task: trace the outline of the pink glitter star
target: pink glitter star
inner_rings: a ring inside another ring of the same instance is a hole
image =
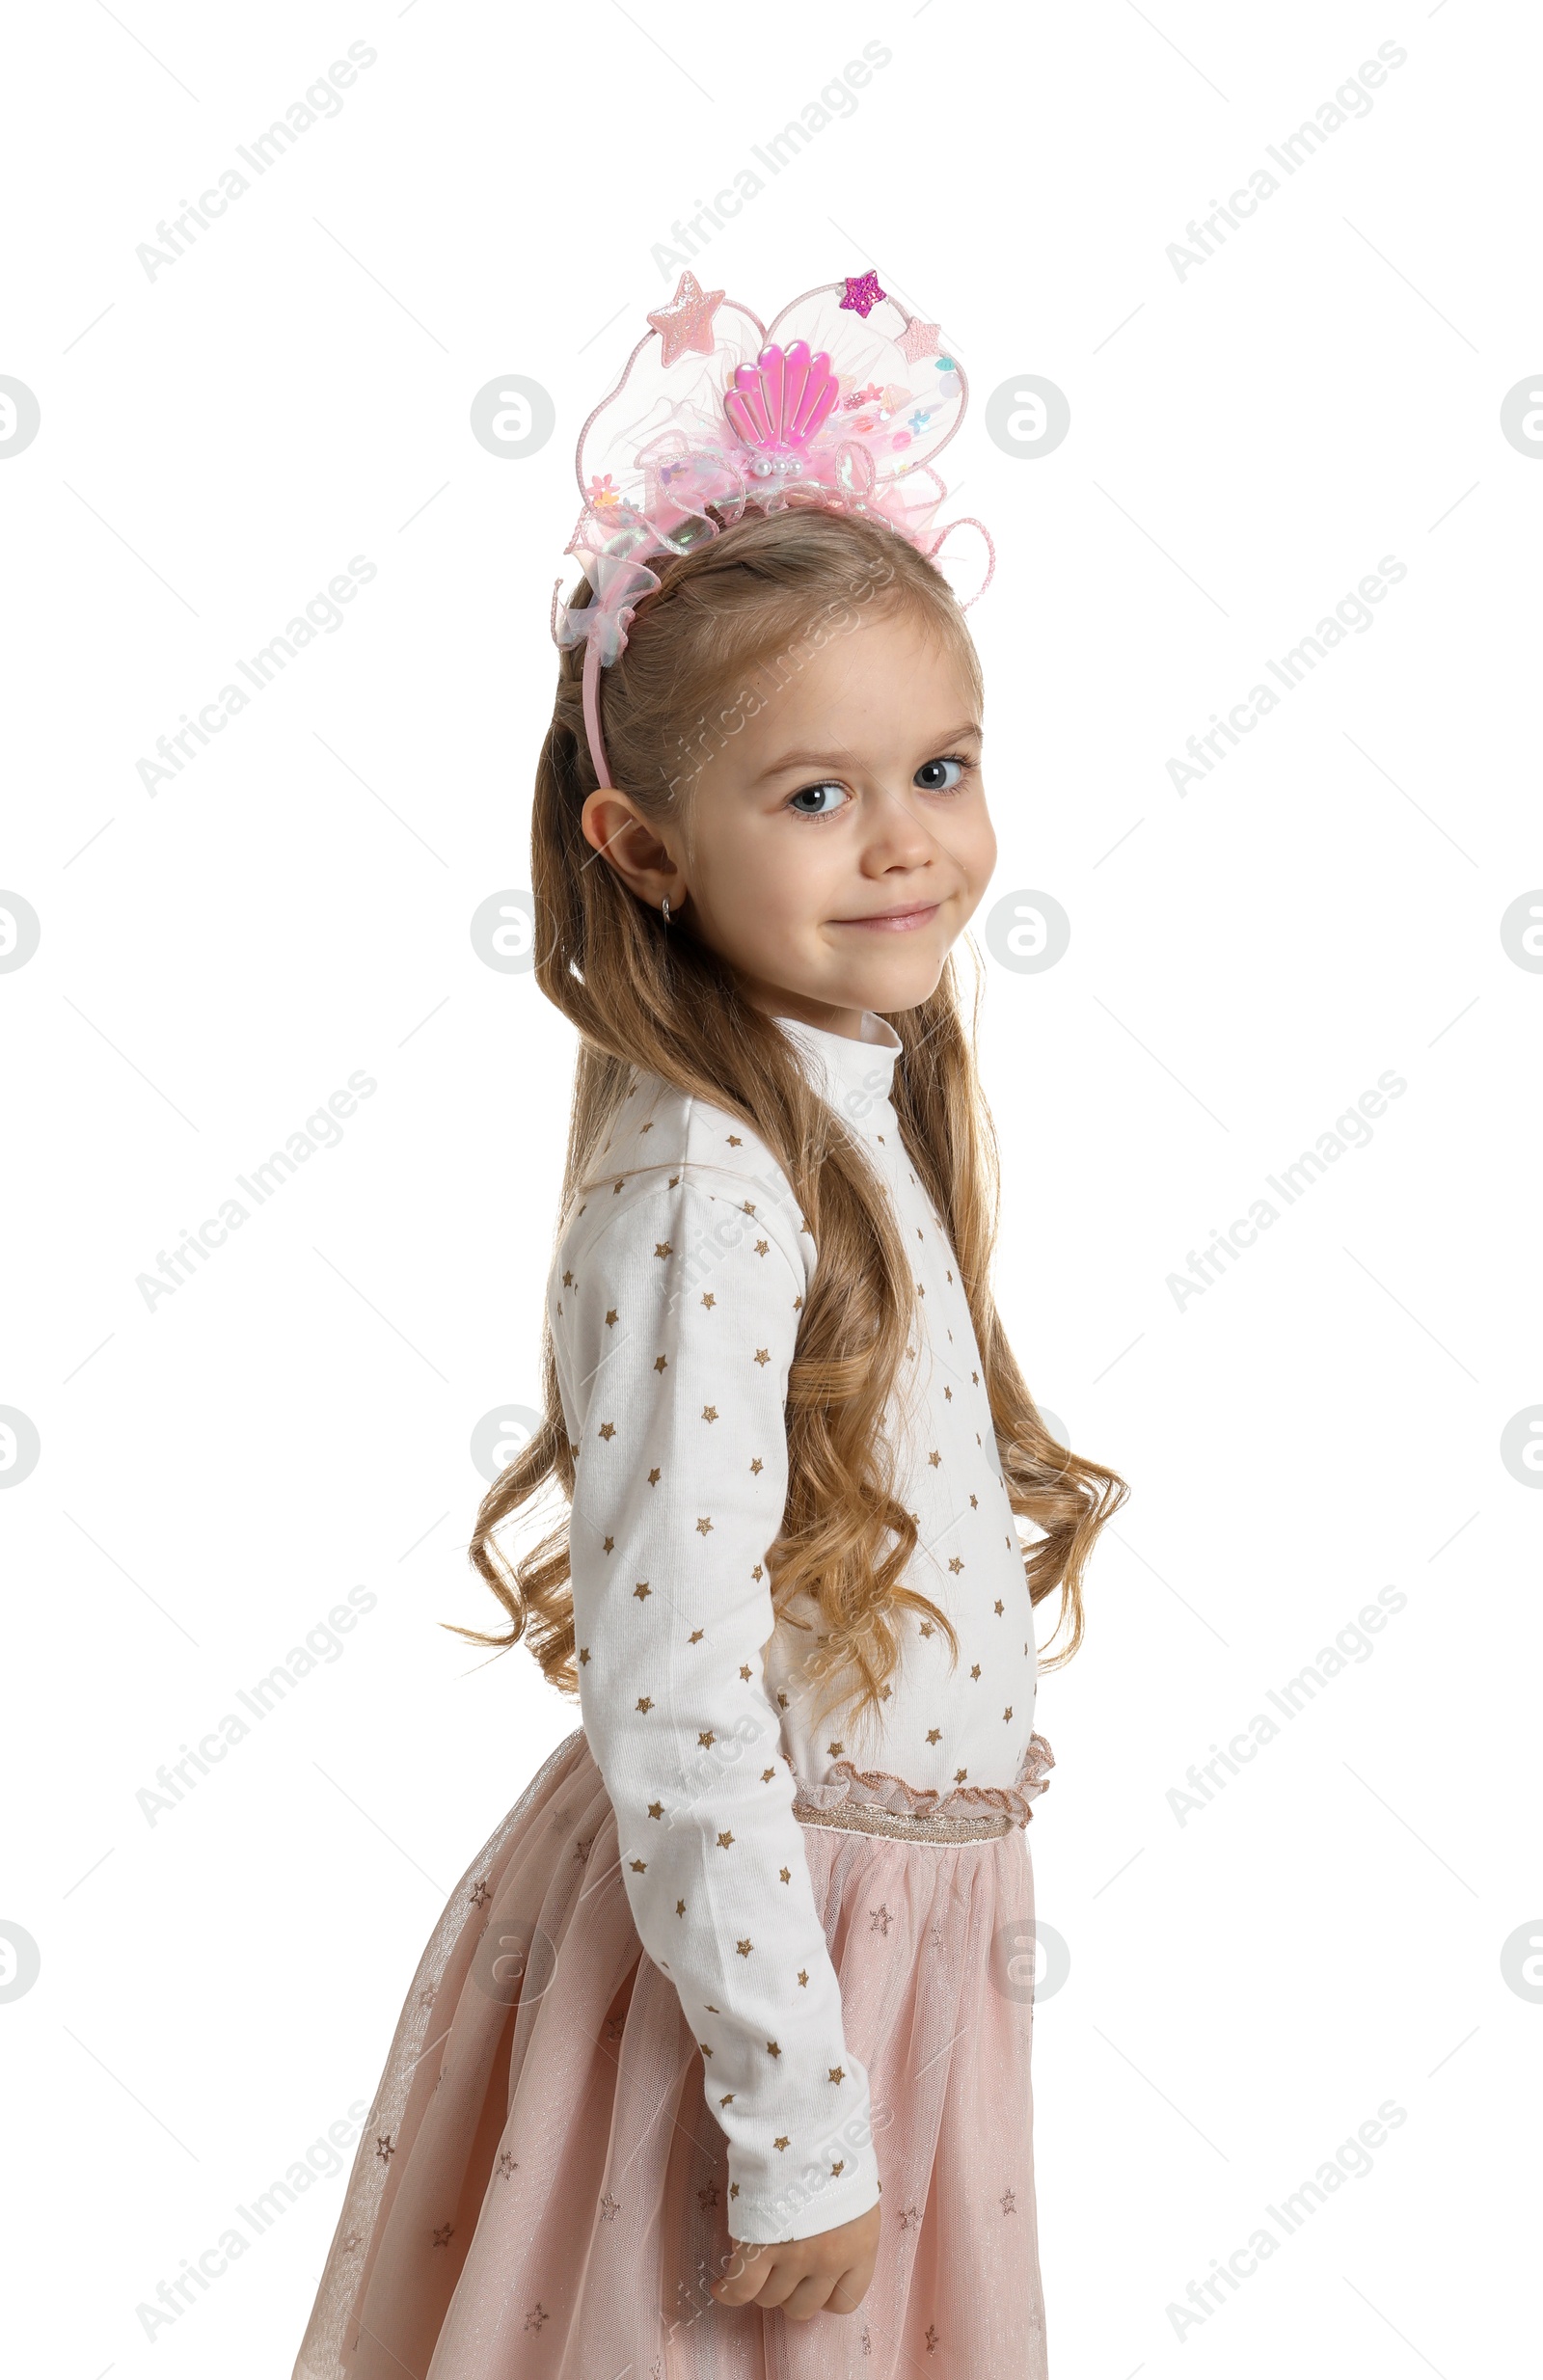
[[[663,344],[662,365],[667,369],[689,349],[706,355],[712,354],[717,343],[712,320],[726,292],[722,289],[704,293],[693,275],[689,270],[682,272],[674,296],[667,306],[646,316],[650,325],[660,333]]]
[[[876,270],[870,270],[861,275],[846,277],[845,293],[839,302],[840,309],[854,311],[866,319],[874,305],[885,299],[887,294],[880,285]]]
[[[913,317],[896,343],[907,362],[913,364],[941,352],[938,341],[939,325],[925,323]]]

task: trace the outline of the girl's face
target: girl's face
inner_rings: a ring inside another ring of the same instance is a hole
[[[784,686],[762,674],[765,706],[725,740],[698,774],[681,819],[650,826],[618,791],[596,791],[584,804],[583,832],[653,907],[668,897],[672,918],[730,963],[755,1006],[855,1038],[863,1010],[897,1013],[918,1006],[934,990],[950,948],[976,909],[995,865],[996,847],[981,779],[982,736],[967,677],[914,618],[900,612],[868,617],[817,651]]]

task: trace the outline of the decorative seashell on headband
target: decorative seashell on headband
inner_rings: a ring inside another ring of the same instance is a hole
[[[724,398],[724,409],[743,445],[752,453],[748,468],[756,476],[803,469],[802,451],[838,401],[839,384],[824,352],[811,356],[806,340],[798,339],[785,352],[774,343],[766,347],[754,366],[741,365],[736,370],[734,387]]]
[[[610,786],[599,717],[599,671],[622,651],[636,609],[662,582],[648,557],[688,553],[753,505],[769,511],[808,502],[876,516],[934,559],[955,527],[978,528],[988,553],[987,574],[966,604],[985,591],[995,566],[989,534],[972,515],[934,527],[947,488],[931,465],[960,427],[968,400],[966,375],[939,341],[939,327],[907,314],[870,271],[809,290],[783,309],[769,327],[721,290],[704,291],[688,270],[668,304],[648,315],[649,331],[633,351],[613,391],[588,417],[577,441],[576,469],[584,507],[565,552],[578,557],[593,592],[589,606],[558,608],[559,580],[554,589],[552,630],[559,648],[584,642],[583,698],[586,732],[600,786]]]

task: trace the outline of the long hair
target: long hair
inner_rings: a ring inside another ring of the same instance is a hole
[[[580,811],[598,782],[583,729],[581,645],[561,653],[554,713],[538,761],[531,828],[537,985],[580,1033],[558,1231],[591,1180],[609,1128],[638,1068],[746,1122],[784,1171],[818,1255],[799,1320],[786,1403],[790,1487],[768,1568],[777,1622],[805,1626],[784,1608],[802,1589],[822,1617],[805,1674],[823,1683],[822,1707],[877,1716],[900,1656],[896,1620],[903,1609],[928,1612],[960,1651],[948,1616],[903,1580],[917,1544],[917,1527],[895,1494],[885,1424],[913,1320],[914,1281],[888,1195],[857,1139],[820,1096],[777,1026],[744,997],[729,965],[676,922],[665,928],[583,837]],[[958,661],[980,702],[981,665],[955,595],[939,570],[895,531],[872,519],[801,504],[770,515],[753,509],[660,571],[661,584],[640,602],[622,653],[602,674],[603,732],[611,773],[650,822],[677,819],[689,840],[694,776],[743,721],[754,690],[788,682],[811,652],[871,616],[901,612],[919,623]],[[1071,1659],[1083,1637],[1082,1577],[1098,1530],[1129,1492],[1119,1474],[1058,1445],[1042,1420],[1002,1328],[988,1278],[998,1223],[998,1150],[972,1055],[979,977],[966,1031],[952,957],[931,997],[887,1019],[902,1040],[892,1096],[908,1154],[955,1250],[981,1353],[1000,1468],[1012,1508],[1044,1533],[1022,1550],[1032,1605],[1058,1590],[1069,1638],[1048,1667]],[[502,1635],[454,1627],[468,1640],[505,1649],[525,1638],[550,1682],[578,1695],[567,1517],[562,1514],[511,1561],[495,1533],[522,1513],[530,1525],[553,1488],[571,1502],[575,1474],[549,1324],[542,1335],[543,1421],[481,1500],[468,1555],[509,1617]]]

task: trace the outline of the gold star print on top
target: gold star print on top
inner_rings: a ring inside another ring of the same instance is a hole
[[[816,1250],[786,1180],[767,1148],[741,1121],[642,1074],[628,1095],[603,1157],[607,1173],[578,1200],[555,1259],[547,1302],[576,1473],[571,1537],[577,1660],[584,1731],[616,1814],[621,1870],[638,1938],[672,1984],[702,2055],[705,2101],[727,2138],[731,2233],[763,2242],[810,2236],[867,2210],[880,2197],[866,2072],[844,2039],[839,1987],[813,1895],[794,1792],[838,1799],[855,1776],[900,1778],[961,1810],[1003,1806],[1020,1776],[1033,1729],[1036,1673],[1029,1596],[996,1453],[978,1352],[953,1250],[906,1153],[889,1095],[900,1041],[872,1015],[861,1042],[778,1020],[814,1084],[862,1141],[892,1199],[916,1273],[916,1322],[887,1427],[896,1450],[896,1492],[918,1525],[908,1582],[948,1613],[961,1638],[958,1665],[934,1622],[902,1614],[902,1654],[879,1722],[813,1721],[801,1659],[819,1625],[812,1601],[791,1607],[811,1630],[776,1626],[764,1558],[779,1528],[788,1482],[783,1400]]]

